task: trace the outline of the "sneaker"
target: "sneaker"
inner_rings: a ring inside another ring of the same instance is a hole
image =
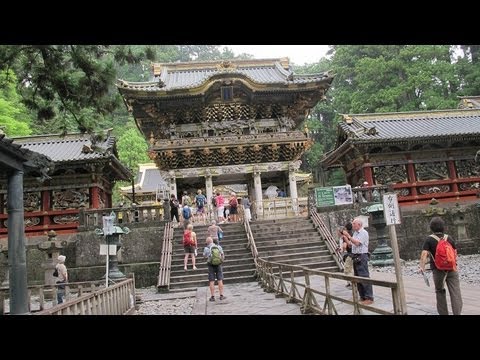
[[[197,270],[197,267],[195,266],[194,265],[193,270]]]
[[[220,298],[218,299],[223,300],[226,298],[224,295],[220,295]]]
[[[360,302],[362,305],[371,305],[374,301],[371,299],[366,299]]]
[[[187,267],[184,267],[184,271],[187,271]]]
[[[210,301],[215,301],[215,297],[213,296],[211,296],[209,300]]]

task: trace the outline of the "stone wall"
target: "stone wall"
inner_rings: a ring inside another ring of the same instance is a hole
[[[465,255],[470,254],[476,254],[480,252],[480,209],[475,204],[471,204],[457,207],[453,204],[448,203],[435,206],[428,205],[415,207],[401,207],[402,224],[396,226],[396,230],[399,247],[400,257],[405,260],[419,259],[425,237],[432,232],[429,229],[429,222],[433,216],[441,216],[444,220],[446,224],[446,233],[452,236],[457,242],[458,248],[458,252]],[[347,206],[342,209],[319,209],[319,213],[321,217],[330,229],[335,238],[338,236],[336,231],[348,221],[362,214],[359,207]],[[376,240],[377,236],[375,228],[371,224],[367,229],[370,235],[370,243],[369,248],[371,252],[376,248],[377,242]],[[390,246],[390,239],[386,242]],[[388,226],[386,231],[388,236]]]
[[[118,254],[119,268],[125,274],[135,272],[136,287],[156,286],[157,282],[163,237],[164,222],[151,224],[127,224],[132,231],[128,234],[121,235],[121,249]],[[57,239],[65,245],[61,252],[66,258],[66,264],[69,274],[69,281],[83,281],[98,280],[105,276],[105,256],[99,254],[100,244],[104,242],[103,237],[97,235],[92,231],[86,231],[75,234],[58,235]],[[27,237],[27,248],[26,252],[28,285],[43,284],[45,271],[42,265],[46,257],[46,253],[38,249],[38,244],[47,240],[47,236]],[[0,283],[4,280],[6,271],[2,270],[0,274]]]

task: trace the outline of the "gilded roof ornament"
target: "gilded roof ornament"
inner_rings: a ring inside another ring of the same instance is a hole
[[[222,71],[234,71],[237,69],[237,65],[235,64],[231,61],[226,60],[224,61],[223,61],[217,65],[217,70]]]

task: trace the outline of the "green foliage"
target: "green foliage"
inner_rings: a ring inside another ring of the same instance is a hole
[[[21,102],[20,96],[18,94],[15,87],[17,79],[12,70],[0,71],[0,127],[8,137],[21,136],[26,136],[31,134],[30,124],[31,122],[30,115],[25,107]]]
[[[119,158],[121,162],[129,168],[135,174],[139,163],[144,163],[150,161],[147,155],[148,145],[145,139],[136,128],[130,128],[122,134],[118,140],[117,145],[117,149],[119,154]]]
[[[340,113],[356,113],[389,112],[454,108],[457,103],[456,94],[459,84],[451,58],[451,46],[445,45],[351,45],[333,46],[334,54],[332,60],[332,65],[336,74],[332,89],[335,109]]]

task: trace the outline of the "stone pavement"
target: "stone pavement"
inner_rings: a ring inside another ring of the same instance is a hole
[[[224,290],[225,300],[219,300],[218,287],[215,285],[215,292],[216,302],[209,302],[210,294],[209,287],[201,287],[197,289],[196,300],[193,308],[192,315],[301,315],[299,304],[290,304],[286,303],[285,298],[276,298],[274,293],[270,293],[264,292],[257,282],[244,283],[226,284]]]
[[[299,304],[287,304],[284,298],[276,298],[274,293],[265,293],[256,282],[225,285],[225,293],[226,299],[221,302],[218,298],[218,291],[216,286],[216,302],[209,302],[210,293],[208,287],[198,288],[192,314],[197,315],[301,315]],[[403,276],[406,297],[407,309],[407,315],[437,315],[434,288],[425,286],[422,276]],[[480,287],[463,282],[461,282],[462,295],[464,302],[462,315],[480,315],[480,305],[478,301],[480,297]],[[375,301],[372,306],[393,312],[390,289],[373,286]],[[346,282],[342,280],[331,279],[331,290],[336,295],[351,299],[351,289],[345,287]],[[335,306],[339,315],[353,315],[353,306],[334,301]],[[371,276],[376,279],[389,280],[395,280],[395,274],[372,272]],[[323,277],[312,277],[311,284],[324,290]],[[376,315],[362,308],[362,314],[369,315]],[[319,305],[323,306],[323,299],[317,298]],[[451,310],[449,295],[447,290],[447,301]],[[301,281],[302,277],[296,280]]]

